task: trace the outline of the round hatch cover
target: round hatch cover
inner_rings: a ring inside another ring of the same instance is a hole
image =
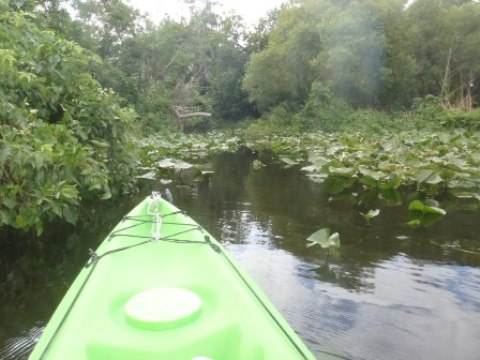
[[[195,293],[183,288],[166,287],[162,288],[154,288],[143,291],[131,297],[126,304],[124,309],[129,322],[136,327],[147,329],[161,329],[173,327],[185,324],[193,321],[200,312],[202,301],[200,297]]]

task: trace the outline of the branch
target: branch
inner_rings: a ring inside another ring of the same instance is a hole
[[[176,112],[176,116],[181,119],[193,117],[211,117],[212,115],[211,113],[205,112],[197,112],[182,114],[180,114]]]
[[[177,119],[182,119],[199,116],[200,117],[210,117],[213,115],[212,114],[208,112],[196,111],[191,112],[188,108],[179,106],[175,106],[174,108],[173,106],[173,110]],[[193,109],[194,108],[189,108],[191,109]]]

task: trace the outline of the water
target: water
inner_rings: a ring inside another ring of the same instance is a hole
[[[322,186],[305,178],[298,169],[284,169],[265,167],[255,170],[251,165],[254,155],[245,150],[235,154],[224,154],[215,161],[215,174],[200,182],[170,187],[176,205],[186,211],[217,238],[222,240],[231,253],[261,286],[269,297],[318,358],[383,359],[478,359],[480,351],[480,233],[479,210],[468,210],[472,205],[450,199],[450,210],[445,218],[429,228],[412,229],[404,224],[409,220],[406,205],[413,195],[402,194],[403,205],[390,207],[380,200],[374,200],[368,207],[381,209],[380,215],[368,227],[358,210],[366,211],[353,197],[331,197]],[[55,229],[44,246],[39,242],[0,249],[0,360],[25,358],[29,348],[87,257],[87,248],[95,248],[114,224],[155,185],[146,187],[143,193],[114,204],[105,203],[86,216],[89,220],[75,231],[67,226]],[[313,232],[326,226],[340,233],[342,246],[327,258],[326,251],[315,247],[307,248],[305,239]]]

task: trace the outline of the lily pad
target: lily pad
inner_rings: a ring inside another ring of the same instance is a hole
[[[409,205],[409,211],[416,211],[421,212],[425,214],[432,214],[445,216],[447,212],[443,209],[439,207],[433,206],[429,206],[423,203],[422,201],[418,200],[413,200]]]
[[[323,249],[334,248],[338,248],[340,245],[340,237],[337,231],[330,235],[330,228],[322,228],[311,235],[306,239],[309,242],[306,247],[310,247],[316,245],[320,245]]]
[[[369,223],[370,225],[370,220],[376,217],[380,214],[380,209],[376,209],[374,210],[372,209],[365,213],[360,212],[360,213],[366,220],[368,225]]]
[[[299,161],[288,156],[283,155],[278,158],[288,167],[290,167],[298,164],[299,162]]]
[[[155,171],[150,171],[148,172],[143,174],[136,177],[139,179],[156,180],[157,176],[157,175]]]
[[[329,168],[329,172],[332,174],[341,176],[350,177],[354,175],[357,171],[355,168],[343,167],[336,167],[330,166]]]

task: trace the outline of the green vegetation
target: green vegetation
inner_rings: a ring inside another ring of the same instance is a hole
[[[443,209],[438,207],[438,202],[432,199],[427,199],[425,203],[419,200],[415,200],[409,203],[408,209],[410,214],[410,220],[407,224],[413,227],[426,226],[432,225],[448,213]]]
[[[311,180],[318,183],[334,198],[350,201],[361,209],[368,209],[372,206],[398,206],[403,204],[404,193],[408,192],[414,200],[408,208],[410,215],[409,225],[414,227],[429,226],[442,219],[445,213],[438,203],[446,201],[455,211],[458,203],[465,202],[465,206],[474,210],[479,208],[480,170],[480,133],[463,130],[458,130],[451,132],[446,131],[433,133],[414,131],[384,134],[345,133],[339,134],[314,133],[301,136],[272,136],[251,140],[246,144],[251,148],[261,152],[273,153],[274,164],[288,168],[296,165]],[[379,215],[379,211],[369,210],[361,214],[369,225],[371,219]]]
[[[11,10],[2,2],[0,8],[0,112],[0,224],[26,230],[34,227],[38,235],[43,231],[43,221],[59,217],[72,223],[76,222],[78,205],[81,198],[96,197],[108,198],[112,192],[127,191],[133,186],[132,175],[135,170],[135,154],[132,142],[128,135],[134,118],[133,110],[121,107],[119,101],[111,91],[102,89],[86,70],[88,63],[96,60],[77,45],[62,39],[51,31],[42,30],[37,24],[37,16],[32,13]]]
[[[317,245],[321,246],[321,248],[326,249],[334,247],[340,247],[340,235],[336,232],[330,235],[330,229],[326,228],[323,228],[310,235],[307,239],[307,248],[312,246]]]
[[[478,101],[479,89],[477,82],[480,70],[478,66],[480,29],[477,19],[480,12],[480,5],[474,1],[418,0],[406,8],[406,1],[360,0],[343,1],[323,0],[301,0],[291,2],[279,12],[276,22],[269,36],[268,45],[250,57],[243,86],[249,91],[250,98],[264,113],[284,103],[292,112],[297,113],[306,107],[324,103],[322,97],[326,90],[337,100],[341,100],[354,107],[398,108],[402,109],[409,108],[415,98],[430,95],[439,96],[444,105],[455,105],[469,108]],[[320,116],[317,111],[312,116]]]
[[[298,137],[285,137],[277,136],[267,137],[247,143],[253,149],[270,151],[278,155],[279,162],[287,166],[299,164],[308,177],[315,181],[328,183],[328,188],[332,194],[340,193],[359,185],[369,189],[383,191],[395,191],[401,186],[409,186],[426,195],[436,195],[456,189],[463,189],[454,192],[466,197],[470,190],[473,198],[480,185],[480,134],[476,132],[458,131],[450,132],[427,133],[423,132],[404,132],[395,134],[379,135],[357,133],[353,134],[337,134],[315,133]]]
[[[252,31],[247,29],[238,15],[218,15],[214,1],[185,0],[190,10],[181,21],[167,17],[156,25],[122,0],[24,0],[20,1],[0,0],[0,221],[0,227],[42,232],[45,224],[60,218],[75,224],[82,202],[135,191],[137,178],[163,178],[164,165],[186,167],[208,162],[210,155],[238,149],[243,140],[237,132],[221,134],[215,128],[244,129],[244,139],[249,148],[273,151],[282,167],[301,165],[307,177],[325,184],[331,194],[373,192],[395,204],[400,186],[415,188],[421,200],[449,193],[459,197],[477,198],[480,181],[479,165],[480,97],[480,5],[477,1],[417,0],[408,7],[405,0],[291,0],[262,19]]]

